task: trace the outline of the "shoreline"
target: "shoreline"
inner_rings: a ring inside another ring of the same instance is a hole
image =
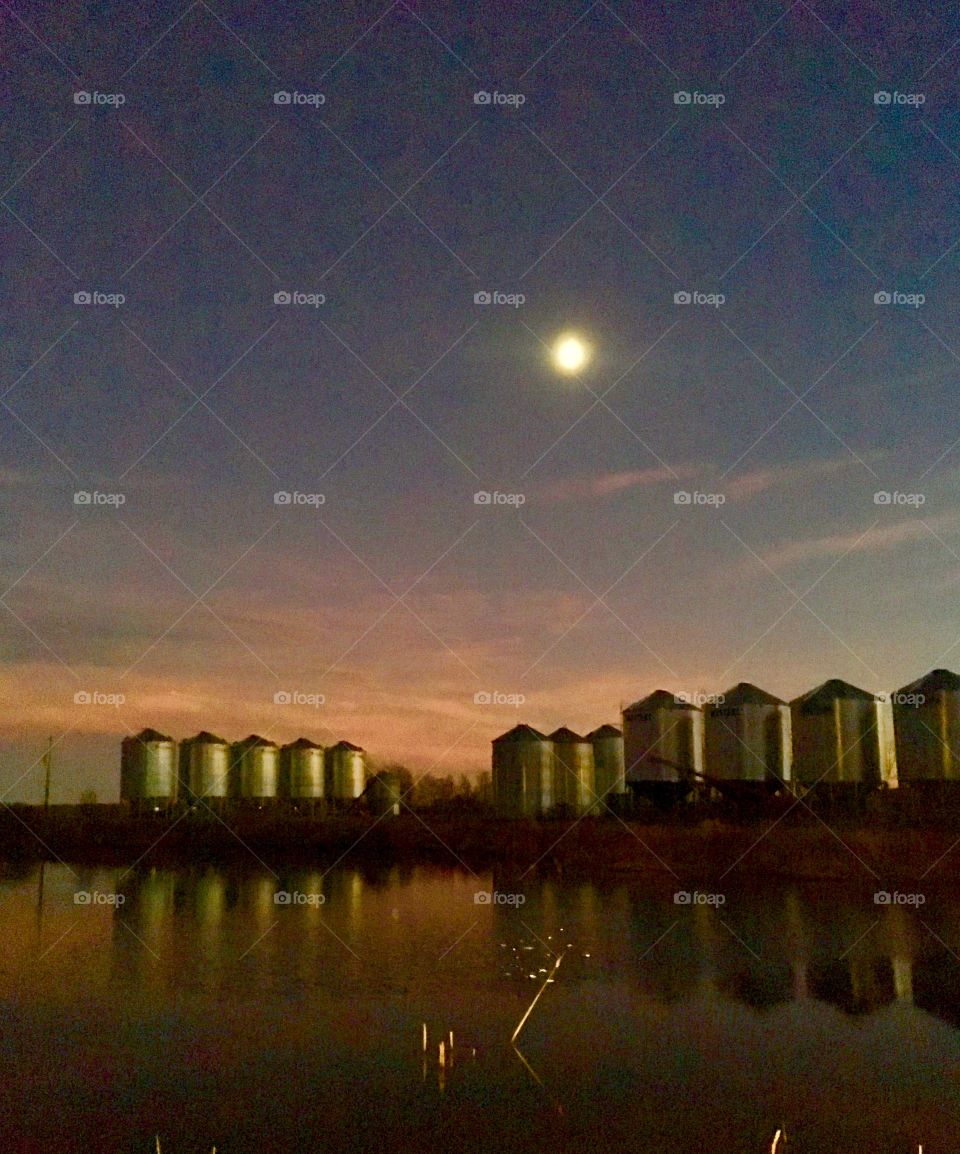
[[[890,884],[909,882],[936,888],[960,881],[960,826],[952,822],[922,827],[834,820],[828,825],[808,815],[799,818],[631,820],[520,821],[470,815],[405,815],[379,820],[367,815],[340,815],[322,818],[233,814],[229,824],[216,819],[136,818],[80,813],[44,814],[40,808],[19,807],[0,813],[0,861],[11,864],[61,861],[80,865],[133,866],[231,864],[247,859],[271,866],[355,864],[436,864],[488,870],[495,867],[576,877],[662,876],[738,882],[772,877],[800,881],[840,880]]]

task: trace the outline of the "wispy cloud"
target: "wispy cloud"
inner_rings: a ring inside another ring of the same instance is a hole
[[[920,542],[928,546],[935,543],[931,530],[938,533],[960,530],[960,512],[950,512],[927,517],[906,519],[887,525],[877,525],[867,530],[856,530],[791,541],[777,545],[765,551],[755,550],[763,563],[771,569],[781,570],[813,559],[849,555],[881,553],[904,545]],[[739,563],[737,567],[739,573],[757,573],[761,569],[756,559],[748,556]]]

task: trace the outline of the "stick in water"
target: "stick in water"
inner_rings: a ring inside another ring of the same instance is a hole
[[[554,965],[553,970],[544,981],[540,989],[534,998],[510,1039],[511,1043],[515,1042],[535,1006],[549,983],[557,971],[561,962],[563,954],[559,954]]]

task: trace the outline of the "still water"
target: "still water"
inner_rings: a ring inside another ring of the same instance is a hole
[[[656,882],[579,883],[422,869],[255,872],[208,868],[130,872],[49,866],[0,875],[0,997],[2,1001],[0,1132],[4,1152],[152,1151],[158,1133],[164,1154],[254,1151],[458,1151],[708,1151],[720,1154],[767,1151],[776,1128],[786,1126],[788,1152],[952,1152],[960,1148],[960,899],[929,895],[923,907],[877,906],[870,890],[782,887],[724,892],[724,905],[675,904],[672,887]],[[522,894],[522,904],[477,903],[476,893]],[[509,1039],[540,988],[543,992],[514,1046]],[[278,905],[277,891],[300,896]]]

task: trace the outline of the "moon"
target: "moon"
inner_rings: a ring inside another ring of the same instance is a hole
[[[590,355],[590,349],[581,338],[571,332],[559,336],[552,348],[552,357],[554,365],[561,373],[571,375],[580,371],[588,362]]]

